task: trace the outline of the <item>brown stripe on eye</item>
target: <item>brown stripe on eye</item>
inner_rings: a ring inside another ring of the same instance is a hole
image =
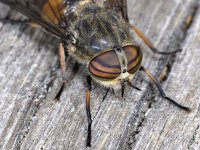
[[[99,55],[92,60],[89,65],[89,70],[92,75],[100,78],[109,79],[113,79],[117,77],[121,74],[121,69],[120,62],[119,62],[117,54],[112,50]]]
[[[134,74],[138,69],[140,65],[142,58],[142,54],[140,49],[138,48],[140,47],[135,46],[131,45],[133,46],[127,46],[123,47],[125,54],[127,58],[128,63],[127,68],[128,72],[132,74]]]
[[[98,77],[109,79],[113,79],[117,77],[118,75],[119,77],[119,73],[114,73],[108,72],[101,70],[100,71],[97,67],[96,69],[91,63],[89,70],[90,68],[90,72],[94,73],[92,74]]]

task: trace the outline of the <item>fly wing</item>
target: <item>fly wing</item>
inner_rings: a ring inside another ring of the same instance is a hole
[[[125,20],[125,21],[129,22],[127,11],[127,0],[94,0],[98,3],[101,3],[102,5],[110,9],[114,9],[118,11],[122,14],[122,16]]]
[[[63,26],[63,23],[67,21],[64,18],[64,8],[68,6],[65,5],[65,0],[0,0],[0,2],[1,2],[16,10],[25,15],[34,22],[40,25],[41,26],[47,31],[56,36],[62,39],[66,39],[67,38],[66,31],[66,26]]]

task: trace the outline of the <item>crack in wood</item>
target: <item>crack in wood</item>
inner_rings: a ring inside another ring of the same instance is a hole
[[[200,140],[195,138],[198,138],[196,136],[199,129],[199,125],[198,125],[195,130],[191,140],[189,141],[188,145],[188,149],[190,150],[192,145],[193,145],[196,140]]]
[[[131,132],[130,137],[127,146],[129,150],[131,150],[136,142],[137,140],[136,136],[140,133],[140,129],[141,129],[146,118],[145,117],[146,114],[148,110],[150,110],[152,106],[155,102],[155,97],[157,96],[152,94],[150,95],[146,94],[148,95],[143,94],[143,95],[139,101],[140,101],[139,106],[136,106],[137,109],[139,109],[135,112],[139,112],[133,116],[135,121],[132,121],[132,126],[134,127],[132,133]],[[149,89],[146,89],[144,93],[153,93],[152,88],[147,88]],[[145,99],[145,102],[147,106],[148,107],[144,107],[143,105]],[[151,87],[151,84],[150,84],[146,87]]]
[[[19,127],[16,136],[15,143],[15,147],[16,149],[20,149],[24,139],[25,139],[27,134],[28,134],[33,121],[35,116],[37,115],[37,113],[39,110],[49,91],[49,90],[53,85],[53,83],[56,79],[57,78],[55,73],[55,69],[53,67],[48,74],[49,75],[44,75],[42,79],[42,81],[43,81],[41,85],[37,90],[34,95],[35,95],[35,98],[34,96],[31,104],[30,102],[27,108],[25,113],[24,111],[24,116],[22,119],[23,121]]]

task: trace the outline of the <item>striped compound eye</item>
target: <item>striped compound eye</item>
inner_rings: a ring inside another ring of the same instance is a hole
[[[117,52],[114,50],[108,51],[101,54],[92,59],[92,60],[89,65],[89,71],[93,77],[94,77],[100,80],[112,80],[118,77],[122,73],[127,73],[122,71],[121,66],[125,65],[127,69],[126,71],[130,74],[134,74],[139,68],[142,60],[142,53],[138,46],[130,45],[128,46],[126,46],[121,49],[118,50],[121,50]],[[119,60],[121,60],[121,62],[126,62],[128,63],[122,64],[121,65]]]
[[[141,64],[142,58],[142,52],[138,46],[130,45],[132,46],[127,46],[123,47],[124,52],[126,56],[127,62],[127,72],[131,74],[134,74],[139,68]]]
[[[106,52],[99,55],[92,60],[89,65],[89,70],[92,75],[97,78],[100,78],[102,80],[111,80],[117,78],[121,73],[121,68],[119,60],[117,55],[115,51],[113,50]]]

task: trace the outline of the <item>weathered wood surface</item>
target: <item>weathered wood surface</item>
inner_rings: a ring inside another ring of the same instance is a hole
[[[199,66],[200,62],[200,9],[198,0],[169,0],[165,1],[155,0],[129,0],[129,15],[131,22],[135,24],[155,43],[156,47],[163,51],[168,51],[181,48],[182,52],[172,56],[164,56],[153,54],[137,37],[133,38],[140,44],[144,51],[143,65],[150,70],[159,79],[166,65],[169,68],[166,75],[166,80],[162,81],[162,85],[167,94],[183,105],[191,107],[193,111],[189,114],[179,109],[160,98],[156,88],[149,83],[149,79],[139,71],[133,81],[137,86],[142,88],[142,93],[126,87],[126,95],[123,101],[120,97],[120,93],[116,92],[115,94],[109,93],[105,101],[102,100],[106,90],[98,85],[94,85],[91,98],[92,116],[93,120],[92,133],[92,149],[100,149],[117,150],[130,149],[141,150],[145,149],[150,150],[200,150],[200,70]],[[60,103],[53,100],[54,95],[59,86],[59,81],[57,77],[59,73],[57,41],[39,30],[33,29],[22,24],[15,25],[0,23],[0,114],[0,149],[21,149],[25,150],[30,149],[71,149],[85,149],[85,145],[87,130],[87,122],[85,108],[85,90],[84,81],[81,73],[82,68],[75,74],[73,68],[72,59],[67,59],[67,74],[68,82],[61,96]],[[0,3],[0,17],[22,18],[21,16]],[[193,17],[191,25],[187,25],[186,21],[189,15]]]

